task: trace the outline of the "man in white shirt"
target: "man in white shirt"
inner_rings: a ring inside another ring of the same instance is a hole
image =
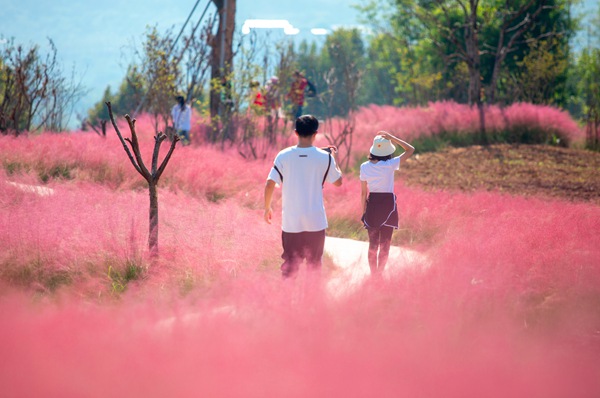
[[[323,185],[327,182],[339,187],[342,183],[342,175],[335,158],[337,150],[333,146],[324,150],[313,146],[318,129],[319,122],[313,115],[303,115],[296,119],[295,128],[298,144],[285,149],[278,153],[268,176],[264,192],[265,208],[264,217],[266,222],[271,224],[273,210],[271,206],[274,189],[276,184],[282,185],[282,241],[284,262],[281,267],[283,277],[293,276],[298,270],[301,262],[306,259],[309,269],[320,269],[325,239],[325,229],[328,227],[323,198]]]

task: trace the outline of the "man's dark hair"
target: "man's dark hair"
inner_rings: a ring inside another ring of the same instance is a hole
[[[384,161],[389,160],[391,159],[393,154],[388,155],[384,156],[378,156],[371,153],[370,152],[368,159],[371,160]]]
[[[311,136],[317,132],[319,125],[318,120],[312,115],[302,115],[296,119],[295,125],[295,129],[297,133],[301,136],[306,137]]]

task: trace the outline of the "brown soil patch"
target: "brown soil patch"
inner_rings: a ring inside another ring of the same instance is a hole
[[[449,148],[439,152],[416,155],[409,159],[403,168],[402,177],[407,185],[417,185],[426,189],[459,190],[469,192],[480,190],[493,190],[518,195],[530,195],[596,203],[600,206],[600,153],[584,150],[538,145],[513,145],[504,144],[487,147],[475,146],[464,148]]]

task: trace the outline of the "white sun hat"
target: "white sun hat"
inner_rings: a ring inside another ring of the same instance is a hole
[[[370,153],[376,156],[380,156],[382,157],[386,156],[391,155],[395,152],[395,147],[390,140],[384,138],[378,135],[374,139],[373,145],[370,149]]]

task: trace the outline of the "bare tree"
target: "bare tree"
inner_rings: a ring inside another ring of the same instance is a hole
[[[162,143],[167,137],[164,133],[160,132],[156,134],[151,167],[150,171],[144,164],[140,151],[139,144],[135,128],[135,119],[133,119],[127,114],[124,116],[128,123],[131,134],[131,138],[123,138],[114,118],[110,102],[106,102],[112,124],[132,164],[138,173],[144,177],[148,184],[150,200],[149,215],[149,236],[148,243],[150,252],[152,256],[158,255],[158,229],[159,225],[158,210],[158,205],[157,184],[169,161],[179,139],[177,135],[173,138],[168,152],[159,167],[158,162],[160,147]],[[131,149],[127,146],[126,141],[131,147]]]
[[[144,104],[144,109],[154,116],[155,132],[166,129],[169,124],[170,118],[170,111],[176,91],[175,86],[179,76],[179,70],[171,52],[174,40],[170,31],[161,36],[155,26],[147,31],[142,53],[137,53],[140,60],[141,73],[144,78],[145,99]]]
[[[43,100],[48,97],[49,77],[48,69],[53,66],[43,62],[39,55],[39,47],[35,46],[27,50],[20,46],[8,46],[2,57],[5,64],[1,85],[5,88],[0,112],[5,123],[5,131],[12,130],[17,136],[23,131],[31,131],[32,121]],[[56,59],[49,55],[50,60]]]
[[[17,135],[24,131],[32,131],[42,128],[52,131],[61,131],[65,129],[74,106],[84,93],[83,87],[75,81],[73,72],[70,81],[65,77],[57,61],[57,50],[52,40],[49,39],[50,52],[44,58],[40,53],[38,46],[33,46],[28,49],[10,42],[0,54],[0,132],[12,131]]]
[[[204,12],[195,25],[193,26],[188,35],[184,36],[184,43],[182,47],[176,51],[174,56],[175,64],[181,64],[183,71],[181,75],[181,81],[177,82],[179,87],[183,87],[185,102],[189,102],[195,99],[201,99],[204,95],[204,89],[206,85],[208,71],[210,66],[210,48],[208,44],[208,40],[214,27],[215,18],[208,18],[201,28],[200,24],[204,19]]]
[[[342,81],[346,84],[342,85],[347,88],[347,95],[352,104],[346,117],[342,118],[329,115],[326,120],[326,132],[324,135],[328,143],[337,147],[340,167],[344,169],[348,169],[350,161],[350,157],[356,120],[354,115],[358,86],[360,79],[361,72],[352,68],[347,65],[339,66],[343,68]],[[335,67],[325,74],[324,79],[328,87],[333,87],[339,84]],[[327,109],[332,109],[333,105],[334,93],[331,89],[319,96],[324,103]],[[334,121],[337,121],[338,125],[334,127]]]
[[[357,100],[363,74],[363,69],[360,63],[359,49],[352,45],[350,39],[358,32],[351,30],[338,30],[328,39],[327,50],[332,62],[329,71],[322,77],[328,89],[320,99],[324,100],[329,113],[327,118],[329,125],[325,136],[329,143],[337,147],[340,166],[345,169],[349,167],[353,141],[353,135],[355,127],[355,113],[357,109]],[[348,116],[336,119],[339,124],[335,130],[332,125],[333,116],[337,114]]]
[[[101,119],[100,121],[99,119],[100,126],[94,125],[96,124],[91,123],[87,120],[83,120],[83,126],[87,128],[89,126],[95,133],[104,138],[106,138],[106,126],[108,121],[103,119]]]

